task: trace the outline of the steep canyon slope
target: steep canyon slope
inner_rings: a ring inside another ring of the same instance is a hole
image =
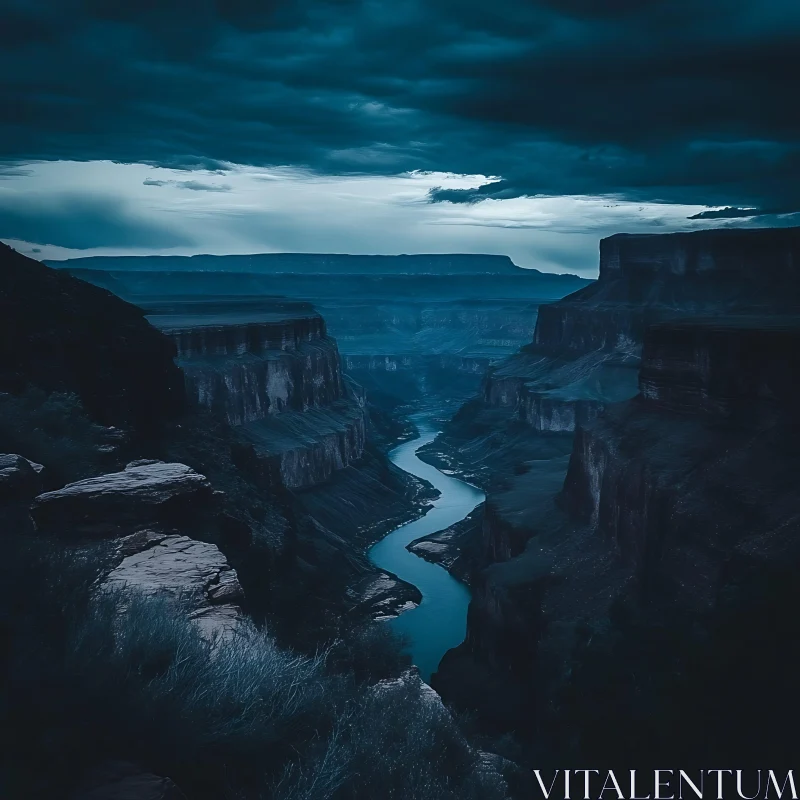
[[[778,733],[753,734],[779,707],[797,707],[798,695],[783,659],[795,651],[797,594],[790,576],[800,562],[799,422],[795,404],[800,378],[797,350],[800,333],[800,229],[701,232],[658,236],[615,236],[601,242],[601,268],[598,283],[540,310],[532,345],[488,373],[481,396],[465,405],[427,456],[482,483],[489,491],[483,518],[450,540],[449,562],[468,553],[473,594],[466,643],[446,656],[433,683],[446,699],[479,712],[486,726],[515,731],[546,757],[555,753],[642,764],[655,753],[697,761],[704,757],[785,758],[793,745]],[[613,731],[603,721],[615,716]]]
[[[366,593],[383,615],[387,604],[409,602],[415,592],[373,571],[362,552],[384,527],[415,516],[427,489],[395,469],[367,439],[368,420],[362,391],[344,381],[335,341],[326,335],[324,319],[307,303],[272,301],[257,314],[226,315],[226,308],[193,305],[147,319],[143,311],[106,291],[4,248],[2,253],[3,371],[0,375],[0,449],[43,470],[29,481],[39,490],[59,490],[66,484],[104,474],[116,474],[131,462],[142,458],[187,465],[208,478],[216,491],[198,514],[188,513],[174,532],[217,544],[239,571],[251,611],[288,621],[305,615],[312,619],[328,608],[333,615],[360,603]],[[5,507],[2,517],[27,528],[26,513]],[[381,594],[368,591],[376,580],[387,590]],[[303,627],[286,624],[287,635]]]
[[[495,760],[472,747],[440,701],[414,674],[397,644],[368,620],[374,609],[386,616],[386,598],[358,583],[385,582],[361,555],[372,534],[367,514],[390,516],[392,491],[400,514],[414,513],[418,492],[363,440],[364,397],[341,376],[338,353],[319,316],[309,306],[271,309],[271,317],[209,325],[185,316],[162,333],[138,309],[107,292],[2,248],[0,254],[3,366],[0,372],[0,572],[5,590],[0,608],[1,795],[11,798],[92,797],[261,798],[280,790],[293,797],[311,785],[331,785],[330,752],[338,754],[333,783],[342,797],[369,796],[377,785],[400,797],[415,796],[420,785],[437,797],[505,798],[508,789]],[[339,480],[334,496],[344,499],[337,508],[323,496]],[[348,514],[351,524],[346,536],[332,528]],[[410,745],[393,747],[399,730]]]

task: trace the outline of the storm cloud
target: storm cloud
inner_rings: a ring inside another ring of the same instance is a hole
[[[800,71],[800,5],[794,0],[610,0],[599,4],[590,0],[392,0],[272,0],[154,0],[125,4],[85,0],[14,0],[4,3],[0,150],[8,159],[106,159],[187,169],[224,170],[226,164],[293,165],[326,174],[395,174],[416,169],[490,175],[503,178],[477,190],[432,192],[431,200],[458,203],[532,195],[613,195],[621,198],[786,212],[800,210],[800,107],[795,101],[793,84]]]

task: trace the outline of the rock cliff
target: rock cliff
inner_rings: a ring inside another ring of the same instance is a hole
[[[645,592],[652,585],[653,571],[664,572],[664,580],[679,580],[686,596],[708,592],[707,601],[717,591],[719,578],[711,576],[746,539],[748,552],[768,558],[792,552],[800,501],[791,477],[799,465],[791,450],[800,424],[795,409],[800,370],[797,354],[800,343],[800,320],[796,317],[744,317],[656,324],[647,330],[640,378],[641,394],[632,402],[615,407],[577,435],[564,488],[564,501],[574,517],[590,523],[635,569]]]
[[[301,489],[327,481],[336,470],[344,469],[362,457],[366,441],[366,418],[364,403],[357,390],[345,385],[337,344],[327,333],[325,321],[308,303],[263,300],[256,309],[223,302],[164,303],[148,318],[176,343],[178,362],[185,374],[187,398],[193,404],[222,414],[230,425],[241,426],[244,436],[251,442],[258,457],[263,458],[288,489]]]
[[[605,675],[611,704],[635,730],[638,707],[670,715],[653,683],[670,683],[678,706],[724,739],[745,671],[781,675],[775,662],[756,664],[745,646],[731,672],[708,683],[705,670],[692,664],[713,661],[734,644],[726,631],[738,629],[741,642],[752,642],[763,624],[743,610],[771,580],[781,587],[784,573],[800,563],[800,497],[796,485],[800,424],[795,405],[800,384],[798,295],[796,278],[798,230],[730,232],[657,237],[614,237],[601,243],[601,280],[538,316],[536,343],[513,364],[499,366],[486,382],[484,394],[455,418],[449,444],[429,454],[461,469],[472,455],[471,475],[490,487],[482,528],[468,544],[482,547],[485,568],[475,571],[466,643],[446,655],[433,683],[447,700],[478,710],[485,724],[497,730],[511,729],[581,754],[656,751],[651,737],[637,741],[623,733],[603,737],[591,702],[610,711],[603,700],[590,701],[592,676]],[[575,374],[597,386],[598,364],[636,374],[636,396],[602,404],[576,418],[576,434],[546,432],[541,409],[532,422],[524,416],[545,383],[557,397],[559,374],[573,387]],[[662,746],[673,752],[698,744],[691,735],[683,739],[670,720],[664,726]],[[701,695],[714,696],[715,720],[693,706]],[[757,601],[778,619],[788,611],[777,598]],[[597,311],[598,294],[617,296],[614,312]],[[671,636],[668,653],[653,643]],[[641,359],[638,371],[620,358]]]
[[[175,347],[147,322],[141,310],[104,290],[26,258],[4,244],[0,244],[0,391],[18,392],[32,384],[45,390],[76,393],[93,419],[106,425],[133,426],[149,433],[162,422],[175,417],[184,407],[183,378],[173,361]]]
[[[558,302],[540,305],[532,344],[488,373],[483,392],[486,403],[512,409],[518,418],[540,430],[574,431],[577,423],[587,421],[607,404],[634,396],[637,390],[635,369],[639,361],[645,329],[656,322],[678,319],[686,315],[777,312],[795,309],[800,301],[798,274],[800,257],[800,235],[798,229],[709,231],[661,235],[617,235],[601,240],[599,279]]]
[[[192,408],[206,410],[233,428],[237,442],[231,451],[236,467],[276,495],[291,494],[289,517],[295,517],[294,530],[273,545],[296,565],[310,572],[321,566],[351,584],[336,590],[362,613],[384,615],[416,598],[411,588],[391,578],[384,579],[379,592],[373,591],[376,578],[361,550],[383,531],[416,515],[425,497],[419,482],[386,467],[385,458],[371,441],[370,411],[362,388],[344,376],[337,342],[328,335],[325,321],[309,302],[265,297],[244,300],[225,298],[152,300],[148,319],[176,343],[177,361],[185,375],[187,397]]]
[[[60,489],[42,494],[35,498],[31,512],[38,529],[57,532],[67,536],[84,535],[115,535],[132,532],[149,524],[177,518],[186,521],[186,517],[208,505],[212,494],[211,486],[207,478],[183,464],[172,464],[147,460],[129,463],[124,470],[87,479],[70,484]]]
[[[452,255],[377,257],[282,254],[220,257],[96,258],[51,262],[55,266],[116,292],[155,313],[171,300],[201,304],[205,298],[254,309],[258,302],[254,298],[278,295],[311,301],[323,316],[332,335],[336,338],[348,371],[367,391],[374,403],[390,413],[405,404],[445,407],[459,403],[473,394],[486,367],[528,343],[539,305],[587,285],[589,281],[570,275],[552,275],[517,267],[506,257]],[[281,363],[255,363],[247,370],[242,363],[229,380],[248,385],[244,393],[255,394],[258,382],[284,381]],[[223,392],[213,374],[195,366],[190,370],[198,385],[189,387],[194,394],[219,395]],[[263,396],[259,406],[236,409],[243,419],[263,408]]]
[[[148,318],[175,342],[179,364],[184,370],[188,400],[198,405],[223,412],[231,425],[238,425],[287,410],[303,410],[329,405],[343,398],[345,394],[336,342],[327,335],[325,321],[308,303],[274,301],[250,312],[224,304],[193,303],[162,306]]]
[[[539,306],[532,342],[515,354],[489,367],[477,400],[469,402],[450,423],[438,441],[426,449],[429,457],[467,475],[498,473],[510,479],[509,471],[524,468],[524,449],[507,445],[520,439],[519,423],[539,433],[572,435],[577,428],[589,424],[606,406],[634,397],[639,391],[638,376],[645,330],[659,323],[679,322],[682,318],[790,312],[800,305],[800,284],[797,280],[799,229],[755,229],[660,235],[617,235],[601,240],[599,280],[558,301]],[[643,392],[657,392],[659,367],[650,364]],[[493,447],[481,447],[487,436],[483,431],[491,431]]]
[[[243,614],[237,604],[245,598],[237,575],[219,549],[213,544],[197,541],[185,536],[154,531],[141,531],[120,541],[119,552],[121,559],[101,583],[101,591],[137,592],[142,595],[165,597],[183,604],[205,638],[216,645],[219,639],[232,636]]]

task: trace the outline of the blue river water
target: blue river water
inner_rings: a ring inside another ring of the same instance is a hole
[[[412,662],[419,668],[423,680],[428,681],[446,651],[460,644],[465,638],[467,609],[470,598],[469,589],[440,566],[430,563],[408,551],[405,547],[416,539],[444,529],[468,515],[486,497],[479,489],[444,473],[416,457],[417,450],[435,439],[438,432],[427,419],[415,419],[420,434],[418,438],[401,444],[389,453],[390,460],[402,469],[430,482],[441,494],[423,517],[398,527],[370,549],[369,557],[375,565],[416,586],[422,594],[422,603],[389,622],[393,629],[409,638]]]

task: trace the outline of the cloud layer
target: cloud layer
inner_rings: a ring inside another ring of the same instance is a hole
[[[7,0],[3,9],[0,151],[9,160],[62,159],[136,162],[186,170],[226,171],[228,162],[260,166],[291,165],[325,174],[394,175],[417,169],[501,177],[479,188],[432,187],[430,200],[459,205],[537,195],[615,196],[621,200],[721,207],[731,210],[756,208],[774,214],[800,210],[800,110],[792,87],[800,70],[800,4],[792,0],[492,0],[147,0],[126,4],[87,0]],[[187,190],[225,192],[230,180],[209,180],[169,178]]]

